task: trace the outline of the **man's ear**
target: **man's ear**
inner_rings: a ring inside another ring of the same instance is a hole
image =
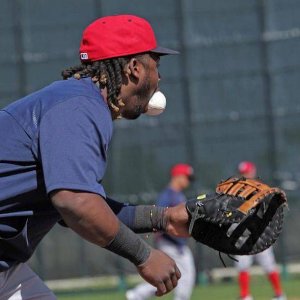
[[[125,67],[125,73],[126,73],[130,76],[132,76],[136,78],[138,78],[141,71],[142,64],[135,58],[131,58],[127,65]]]

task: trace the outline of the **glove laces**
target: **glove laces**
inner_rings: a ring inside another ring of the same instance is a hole
[[[225,263],[221,253],[223,253],[219,251],[218,254],[219,252],[219,259],[220,259],[222,263],[225,268],[227,267]],[[227,256],[228,257],[232,260],[236,262],[238,262],[238,259],[237,259],[229,254],[226,254]]]

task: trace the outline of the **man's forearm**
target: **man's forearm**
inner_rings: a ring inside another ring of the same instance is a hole
[[[99,246],[104,247],[108,245],[115,237],[119,229],[119,221],[115,214],[112,211],[103,198],[95,194],[70,191],[59,191],[51,196],[54,205],[61,215],[64,221],[68,226],[85,239]]]
[[[52,202],[59,212],[67,225],[86,240],[105,248],[129,260],[137,266],[144,263],[148,258],[152,248],[138,236],[122,223],[119,220],[103,198],[95,194],[70,191],[59,191],[51,196]]]
[[[166,212],[167,208],[163,207],[159,207],[152,205],[129,205],[121,203],[107,197],[106,201],[107,203],[115,213],[122,223],[126,225],[136,233],[145,233],[155,231],[165,231],[167,223],[167,217]]]

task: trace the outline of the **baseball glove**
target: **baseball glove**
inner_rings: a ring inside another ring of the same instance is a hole
[[[223,253],[235,255],[246,255],[258,253],[270,247],[277,239],[283,227],[284,213],[284,209],[287,205],[287,199],[285,193],[280,189],[276,187],[271,187],[257,179],[247,179],[243,177],[232,177],[217,184],[216,192],[209,195],[200,195],[196,199],[187,201],[186,207],[190,218],[189,232],[195,240]]]

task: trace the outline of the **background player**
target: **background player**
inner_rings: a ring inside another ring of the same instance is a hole
[[[250,292],[250,276],[249,269],[255,260],[260,265],[267,275],[272,287],[274,292],[274,296],[273,300],[286,300],[282,290],[280,276],[279,272],[277,268],[273,250],[273,247],[271,247],[266,250],[260,253],[254,255],[250,255],[236,256],[238,261],[234,263],[239,272],[238,276],[238,280],[240,292],[240,299],[245,300],[252,300],[253,298]],[[255,178],[257,174],[257,170],[255,164],[249,161],[243,161],[238,164],[238,170],[239,174],[247,178]]]
[[[175,260],[182,273],[181,279],[174,291],[174,300],[186,300],[190,299],[195,281],[195,266],[193,256],[191,251],[187,244],[187,238],[176,238],[164,233],[156,233],[155,239],[157,248],[158,248],[166,253]],[[173,166],[170,173],[170,180],[168,186],[159,194],[157,201],[157,206],[172,207],[186,202],[186,198],[182,191],[188,187],[194,178],[194,173],[193,169],[190,165],[181,163]],[[127,300],[143,300],[155,295],[155,288],[151,285],[147,283],[142,283],[126,293]]]

